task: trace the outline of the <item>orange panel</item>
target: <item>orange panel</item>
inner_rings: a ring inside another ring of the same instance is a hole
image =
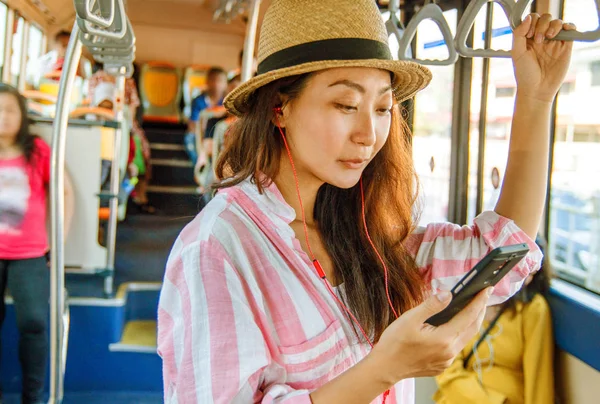
[[[178,84],[178,75],[174,72],[154,71],[151,70],[146,72],[143,81],[145,93],[151,105],[157,107],[166,107],[173,103],[177,95],[179,82]]]

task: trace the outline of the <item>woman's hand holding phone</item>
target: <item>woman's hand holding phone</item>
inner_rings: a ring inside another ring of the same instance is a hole
[[[384,382],[390,386],[403,379],[438,375],[450,366],[455,357],[476,334],[480,328],[485,315],[488,300],[493,288],[487,288],[481,292],[461,311],[448,322],[438,327],[426,323],[427,319],[440,312],[448,306],[451,300],[451,293],[445,292],[431,296],[421,304],[403,314],[387,328],[369,356],[379,364]]]

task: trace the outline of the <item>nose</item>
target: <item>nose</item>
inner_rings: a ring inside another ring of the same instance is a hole
[[[367,111],[363,111],[358,114],[358,118],[356,122],[356,126],[351,139],[356,144],[369,147],[374,145],[376,141],[376,137],[375,118],[372,113]]]

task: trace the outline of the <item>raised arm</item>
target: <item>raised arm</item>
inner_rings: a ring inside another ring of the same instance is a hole
[[[563,29],[568,30],[574,29],[573,25],[563,24],[561,20],[553,20],[548,13],[541,16],[535,14],[527,17],[523,23],[514,33],[512,56],[517,84],[517,92],[506,173],[499,200],[495,209],[498,214],[511,219],[528,235],[534,239],[538,231],[544,206],[547,185],[551,110],[554,98],[563,81],[569,66],[573,42],[546,40],[555,36]]]

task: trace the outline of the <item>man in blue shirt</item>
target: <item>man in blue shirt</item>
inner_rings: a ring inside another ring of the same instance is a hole
[[[200,114],[203,110],[214,106],[218,106],[222,105],[223,99],[226,93],[228,83],[226,71],[220,67],[211,67],[207,74],[206,90],[192,101],[190,118],[188,124],[188,132],[185,137],[185,146],[189,156],[193,163],[196,163],[198,156],[198,151],[196,145],[196,136],[199,135],[198,130],[198,122]]]

